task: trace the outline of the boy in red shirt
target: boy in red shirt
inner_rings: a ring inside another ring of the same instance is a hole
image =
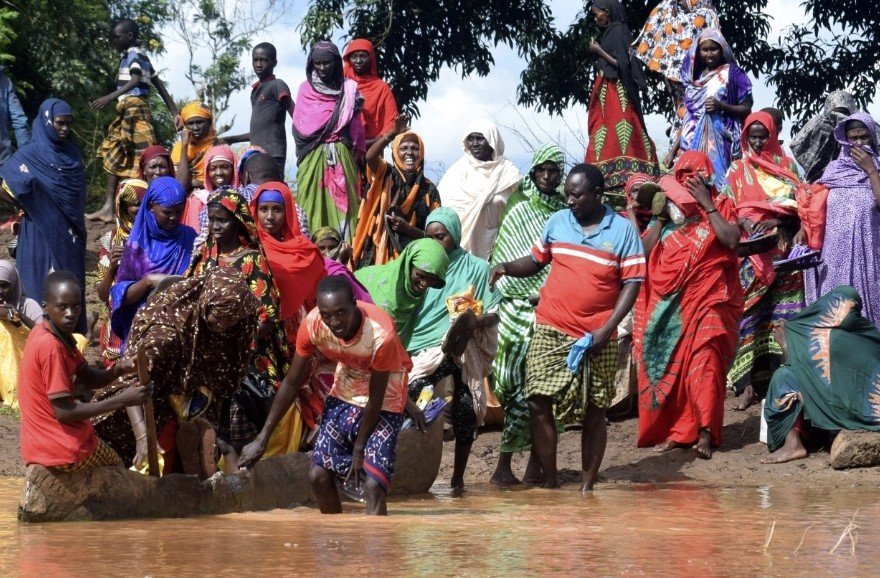
[[[102,387],[136,368],[130,363],[119,363],[110,370],[90,368],[76,347],[73,336],[82,308],[82,292],[76,278],[67,271],[54,271],[46,277],[43,288],[45,318],[34,327],[29,336],[23,353],[19,377],[19,401],[21,413],[21,453],[26,465],[38,464],[60,471],[74,471],[99,466],[122,465],[122,461],[114,450],[96,436],[90,418],[124,407],[142,405],[151,395],[149,387],[129,387],[112,398],[90,404],[77,400],[75,384],[91,390]]]
[[[262,456],[274,428],[287,411],[309,376],[309,360],[316,351],[338,363],[333,386],[326,400],[309,475],[321,513],[341,513],[341,506],[335,483],[337,476],[364,489],[368,514],[387,515],[386,497],[396,465],[396,442],[404,420],[404,410],[407,404],[407,374],[413,366],[399,339],[393,320],[388,314],[374,305],[355,301],[351,287],[344,277],[328,276],[317,287],[317,307],[310,312],[299,328],[295,356],[276,396],[263,429],[254,441],[243,449],[239,462],[241,467],[248,467]]]

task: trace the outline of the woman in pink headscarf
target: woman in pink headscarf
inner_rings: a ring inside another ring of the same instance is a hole
[[[194,254],[197,254],[207,238],[208,228],[207,206],[209,198],[214,191],[222,187],[239,187],[239,174],[236,160],[233,150],[227,145],[217,145],[208,150],[204,158],[205,175],[204,188],[193,190],[187,198],[186,207],[181,220],[182,224],[189,226],[196,230],[198,234],[194,246]]]
[[[329,41],[321,41],[314,45],[308,57],[306,68],[307,79],[299,87],[293,121],[293,133],[296,145],[297,167],[297,203],[302,206],[308,216],[309,225],[314,231],[328,225],[340,231],[344,240],[350,241],[355,228],[358,211],[358,195],[360,176],[356,161],[365,151],[364,128],[359,114],[363,101],[355,81],[344,77],[342,58],[337,47]]]

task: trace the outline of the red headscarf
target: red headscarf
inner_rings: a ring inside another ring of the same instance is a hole
[[[714,168],[711,161],[705,153],[695,150],[690,150],[682,154],[675,163],[672,174],[665,175],[660,179],[659,183],[666,197],[678,207],[686,217],[695,217],[700,210],[699,204],[685,187],[688,178],[698,176],[710,181],[714,175]],[[714,197],[718,195],[714,186],[709,186],[710,194]]]
[[[689,220],[678,226],[660,243],[652,251],[649,258],[649,282],[651,290],[663,295],[669,295],[689,284],[713,287],[723,275],[719,272],[728,270],[737,271],[738,259],[735,252],[716,242],[717,237],[703,210],[683,185],[689,177],[698,175],[708,180],[715,175],[712,163],[705,153],[698,151],[687,151],[678,158],[673,170],[673,175],[666,175],[660,182],[665,194],[688,216],[701,215],[700,220]],[[719,195],[715,186],[709,186],[709,192],[720,215],[730,223],[735,216],[732,200],[725,195]],[[742,292],[738,280],[727,289],[726,298]],[[735,272],[731,279],[738,278]]]
[[[778,131],[772,116],[765,112],[760,111],[752,113],[746,118],[740,138],[743,159],[735,164],[728,177],[729,184],[738,206],[745,202],[768,202],[768,196],[758,182],[755,172],[758,168],[770,175],[791,185],[797,195],[801,187],[805,186],[792,168],[791,160],[786,156],[778,139]],[[750,126],[756,123],[762,125],[767,129],[769,136],[760,154],[754,151],[748,143],[748,133]],[[784,214],[792,214],[792,211],[783,211]]]
[[[398,110],[395,99],[388,84],[378,76],[377,59],[374,45],[367,39],[354,39],[346,48],[343,57],[343,63],[344,77],[357,81],[358,89],[364,99],[364,105],[362,113],[366,139],[370,140],[391,130],[398,115]],[[362,75],[356,74],[350,62],[350,54],[357,51],[366,51],[370,57],[370,73]]]
[[[325,275],[323,256],[315,244],[301,233],[294,199],[289,188],[284,183],[271,181],[258,186],[250,203],[250,211],[256,223],[259,237],[280,294],[282,318],[286,320],[297,316],[302,305],[310,306],[314,302],[318,283]],[[283,240],[279,241],[264,229],[258,218],[258,206],[261,193],[270,190],[279,191],[284,198],[285,218],[282,234]],[[295,335],[288,335],[289,340],[295,340]]]
[[[144,168],[149,161],[156,157],[165,157],[170,171],[168,176],[175,177],[175,166],[172,161],[170,153],[167,148],[161,145],[152,145],[143,150],[140,157],[138,178],[145,181],[144,172]]]

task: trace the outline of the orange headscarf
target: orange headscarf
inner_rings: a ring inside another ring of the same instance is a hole
[[[377,58],[374,45],[367,39],[355,39],[346,47],[343,57],[343,63],[344,77],[357,81],[358,89],[364,99],[362,114],[366,140],[371,140],[391,130],[398,115],[398,108],[393,94],[387,83],[378,76]],[[370,73],[359,76],[354,70],[350,62],[351,54],[357,51],[366,51],[370,57]]]
[[[210,127],[204,138],[197,140],[189,140],[187,155],[190,171],[197,176],[198,180],[205,182],[205,155],[213,145],[216,135],[213,123],[213,115],[211,111],[199,102],[195,101],[184,106],[181,110],[180,115],[184,123],[193,118],[203,118],[209,120]],[[173,147],[171,154],[172,161],[176,164],[180,162],[181,148],[181,142],[176,142]]]
[[[398,135],[391,143],[393,166],[383,161],[378,171],[368,175],[371,184],[366,197],[360,207],[357,227],[352,249],[352,261],[357,267],[365,250],[367,240],[371,239],[375,248],[374,261],[368,264],[383,264],[397,257],[398,253],[392,245],[385,216],[389,208],[396,205],[408,219],[410,225],[416,226],[417,213],[412,209],[418,200],[422,182],[421,174],[423,170],[425,155],[425,145],[417,133],[409,131]],[[403,140],[414,140],[420,145],[416,168],[419,177],[413,180],[405,171],[403,161],[400,157],[398,150]],[[414,182],[407,195],[405,190],[393,191],[393,181],[391,171],[397,171],[403,183]],[[431,204],[429,195],[422,191],[426,195],[425,202],[432,211],[436,207]],[[392,193],[406,194],[405,198],[392,197]]]
[[[290,190],[284,183],[271,181],[258,186],[250,203],[250,211],[256,223],[258,235],[280,294],[281,304],[281,317],[285,320],[296,318],[305,304],[308,308],[314,304],[318,282],[325,276],[323,255],[314,243],[301,233],[296,210],[296,204]],[[270,190],[278,191],[284,199],[285,221],[282,233],[282,240],[278,240],[264,229],[258,218],[258,207],[261,194]],[[296,337],[295,331],[292,335],[288,332],[288,339],[293,342]]]

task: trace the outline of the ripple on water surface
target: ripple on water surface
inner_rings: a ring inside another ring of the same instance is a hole
[[[533,489],[502,490],[488,486],[476,486],[458,498],[443,490],[427,497],[392,500],[389,519],[363,517],[360,504],[346,504],[343,516],[324,516],[309,508],[174,520],[135,520],[85,523],[21,524],[14,519],[22,479],[0,479],[0,576],[204,575],[213,573],[310,574],[321,572],[413,576],[489,576],[627,574],[692,576],[786,574],[874,575],[880,559],[880,491],[862,488],[812,489],[791,484],[768,487],[719,488],[690,485],[603,486],[591,495],[580,495],[574,486],[560,491]],[[843,535],[835,554],[829,553]]]

